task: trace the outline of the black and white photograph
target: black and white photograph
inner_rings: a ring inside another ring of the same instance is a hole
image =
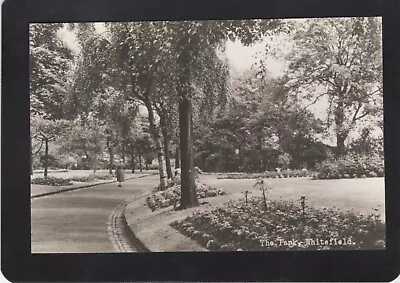
[[[82,253],[300,251],[386,250],[382,27],[382,17],[329,17],[323,18],[220,20],[29,23],[30,154],[31,253]]]

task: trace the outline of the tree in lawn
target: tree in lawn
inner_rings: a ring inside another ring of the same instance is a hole
[[[127,95],[127,99],[139,101],[147,109],[150,134],[153,140],[159,165],[160,188],[166,188],[167,184],[167,178],[164,153],[160,128],[157,124],[157,116],[155,111],[154,102],[159,93],[154,85],[154,81],[157,76],[158,67],[162,61],[166,58],[164,50],[167,46],[163,40],[160,33],[155,32],[154,26],[158,23],[146,22],[135,22],[131,23],[107,23],[106,26],[110,35],[110,39],[114,58],[114,66],[118,73],[121,88],[125,90]]]
[[[116,149],[119,147],[122,158],[125,163],[125,146],[126,140],[129,134],[130,128],[137,114],[138,110],[137,104],[135,102],[126,100],[125,95],[118,90],[112,87],[109,87],[95,97],[93,101],[93,108],[96,110],[94,115],[100,120],[105,129],[107,149],[109,154],[110,159],[109,170],[111,175],[114,164],[114,157]]]
[[[62,119],[64,115],[64,101],[70,85],[70,74],[73,69],[72,61],[73,57],[72,53],[58,36],[58,33],[63,26],[63,24],[54,23],[50,24],[30,24],[29,29],[29,60],[30,82],[30,116],[39,115],[47,119]],[[32,161],[33,155],[32,136],[30,141],[31,147],[31,175],[33,172],[33,162]]]
[[[76,154],[81,157],[84,157],[84,162],[93,170],[94,174],[98,168],[99,168],[104,151],[106,147],[106,139],[104,126],[100,125],[100,123],[92,116],[85,118],[86,123],[85,121],[84,125],[78,118],[72,122],[72,126],[67,137],[66,135],[61,142],[61,147],[59,151],[67,153],[71,152]]]
[[[381,36],[381,21],[377,18],[344,18],[330,19],[311,19],[303,21],[294,34],[294,48],[287,58],[290,62],[289,68],[290,86],[294,89],[294,93],[304,99],[309,101],[305,108],[325,99],[323,103],[327,103],[326,124],[328,128],[334,127],[336,139],[336,156],[344,155],[346,151],[346,140],[350,133],[369,118],[381,112],[382,106],[382,59]]]
[[[136,89],[132,92],[136,98],[144,102],[148,110],[150,123],[159,156],[163,157],[161,146],[157,146],[159,138],[154,123],[151,91],[153,86],[153,80],[157,71],[164,71],[157,68],[162,60],[169,60],[175,69],[171,74],[171,79],[176,81],[176,92],[179,103],[179,114],[182,182],[181,183],[181,208],[187,208],[198,204],[195,187],[194,178],[192,120],[193,89],[192,85],[195,72],[193,68],[197,58],[212,48],[216,51],[218,47],[222,49],[227,39],[239,39],[247,45],[258,39],[267,32],[277,27],[279,21],[250,21],[224,21],[184,22],[154,22],[123,24],[112,33],[116,34],[118,45],[123,52],[122,60],[129,68],[127,73],[131,75],[130,80],[131,86],[140,87],[140,92]],[[160,180],[162,186],[164,180]],[[162,173],[159,178],[163,178]]]
[[[44,168],[44,178],[47,178],[48,174],[49,158],[49,144],[54,141],[60,138],[68,132],[70,125],[69,121],[63,120],[54,120],[46,119],[38,115],[31,116],[31,132],[32,138],[40,143],[37,153],[41,151],[43,144],[44,146],[43,166]]]
[[[154,79],[154,91],[158,95],[154,95],[153,104],[159,118],[159,126],[162,136],[167,178],[172,179],[173,177],[171,163],[171,158],[170,154],[172,142],[179,132],[178,117],[178,110],[177,108],[178,102],[176,94],[176,82],[171,78],[171,74],[176,70],[171,69],[172,64],[167,59],[162,62],[160,62],[158,68],[164,71],[160,72],[157,72],[157,76]],[[179,164],[179,156],[178,158],[178,162]]]
[[[126,142],[126,152],[130,157],[132,172],[133,173],[135,172],[136,162],[137,158],[139,162],[139,169],[141,173],[143,169],[143,157],[148,153],[153,151],[152,143],[148,131],[148,121],[146,124],[146,121],[142,122],[141,116],[138,116],[131,124],[127,137]]]
[[[123,159],[125,159],[125,140],[131,123],[137,113],[137,106],[135,102],[126,100],[124,91],[118,87],[119,79],[115,69],[113,69],[114,63],[109,51],[111,47],[110,42],[108,38],[97,33],[93,24],[85,23],[71,25],[71,28],[75,33],[80,45],[80,51],[73,91],[70,97],[72,107],[71,111],[72,115],[80,115],[83,124],[87,123],[86,118],[93,115],[96,121],[103,127],[106,140],[106,147],[109,157],[109,169],[110,175],[115,165],[115,159],[116,151],[119,147]]]
[[[183,209],[198,205],[198,200],[196,194],[196,189],[194,180],[193,129],[193,91],[191,83],[193,74],[197,70],[193,68],[197,59],[204,54],[209,54],[210,48],[224,50],[225,43],[229,39],[234,40],[238,39],[247,46],[264,35],[277,27],[279,22],[274,20],[268,21],[249,20],[247,21],[197,21],[170,23],[171,34],[169,38],[173,43],[177,52],[177,74],[178,83],[177,92],[179,100],[179,114],[180,136],[181,158],[182,167],[181,172],[181,199],[180,208]]]

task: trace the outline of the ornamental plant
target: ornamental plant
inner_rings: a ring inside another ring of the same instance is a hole
[[[31,184],[41,185],[56,186],[63,186],[72,185],[72,183],[70,179],[59,178],[55,177],[48,177],[46,178],[40,177],[36,178],[31,180]]]
[[[180,185],[175,185],[161,191],[155,191],[151,196],[147,197],[146,201],[146,205],[153,211],[170,206],[175,206],[179,203],[181,194],[181,190]],[[198,199],[204,198],[213,197],[227,194],[223,190],[212,187],[205,184],[197,183],[197,189],[196,190]]]
[[[269,201],[267,211],[263,207],[261,197],[254,197],[249,199],[246,206],[244,200],[230,202],[222,206],[209,211],[197,211],[185,219],[169,224],[184,235],[194,240],[207,249],[214,251],[236,250],[240,249],[252,251],[261,250],[342,250],[378,249],[385,249],[385,226],[376,211],[368,215],[361,214],[351,210],[346,211],[333,208],[325,208],[319,209],[307,206],[305,214],[302,201]],[[296,246],[286,245],[291,241],[296,241]],[[330,245],[325,244],[325,240],[330,241]],[[272,244],[267,246],[263,243],[267,242]]]

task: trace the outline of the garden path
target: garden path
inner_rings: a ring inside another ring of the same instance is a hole
[[[74,191],[60,193],[31,200],[31,245],[32,253],[92,253],[115,252],[107,230],[107,223],[111,214],[119,204],[129,198],[152,189],[158,184],[158,175],[154,175],[138,179],[132,179],[125,182],[122,188],[119,188],[116,183],[101,185]]]

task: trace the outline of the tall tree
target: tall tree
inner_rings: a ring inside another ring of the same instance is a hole
[[[250,20],[248,21],[197,21],[179,22],[171,23],[169,39],[177,54],[177,70],[176,77],[178,81],[177,88],[177,93],[179,100],[179,114],[180,136],[181,158],[182,167],[181,172],[181,202],[180,207],[184,209],[198,204],[194,180],[193,129],[193,77],[196,73],[194,67],[198,58],[200,57],[212,48],[216,51],[218,49],[223,50],[224,43],[229,39],[238,39],[247,45],[262,37],[266,33],[277,27],[279,21],[264,21]]]
[[[69,78],[70,73],[73,67],[73,53],[64,43],[59,37],[58,34],[64,24],[49,23],[43,24],[35,23],[37,24],[30,24],[29,28],[30,60],[29,64],[30,72],[30,102],[32,116],[38,114],[46,118],[53,119],[63,119],[63,109],[65,98],[69,90],[70,83]]]
[[[48,174],[49,158],[49,148],[50,142],[54,141],[59,138],[66,134],[68,130],[70,125],[68,121],[64,120],[52,120],[46,119],[38,115],[31,116],[31,133],[33,139],[40,142],[40,149],[44,143],[44,153],[43,162],[44,172],[44,176],[46,179]],[[40,150],[37,151],[40,152]]]
[[[215,52],[217,48],[222,49],[227,39],[238,39],[247,45],[260,38],[268,32],[277,27],[278,21],[264,21],[250,20],[248,21],[207,21],[199,22],[195,21],[173,22],[144,22],[116,24],[106,24],[111,32],[113,41],[122,66],[126,72],[125,83],[130,85],[133,97],[142,101],[148,110],[151,132],[158,152],[160,167],[164,167],[164,156],[160,139],[160,133],[155,123],[155,118],[153,110],[154,96],[158,92],[151,92],[154,88],[154,79],[158,72],[165,72],[159,63],[168,61],[171,80],[176,82],[176,95],[179,102],[179,113],[182,184],[181,208],[186,208],[198,204],[195,187],[194,178],[192,121],[193,117],[192,107],[193,103],[193,84],[196,73],[194,66],[199,58],[211,49]],[[162,187],[165,182],[165,175],[160,170],[160,181]],[[208,95],[207,91],[202,93]]]
[[[62,119],[64,116],[64,101],[70,87],[70,83],[69,76],[73,69],[72,61],[73,57],[72,51],[67,47],[59,37],[58,33],[64,24],[49,23],[43,24],[36,23],[29,26],[29,47],[30,95],[30,112],[31,116],[39,115],[47,119]],[[32,135],[30,140],[31,148],[31,175],[33,172],[33,156]]]
[[[346,150],[346,139],[352,131],[356,130],[360,123],[382,111],[382,57],[381,34],[381,21],[377,18],[327,18],[325,19],[310,19],[302,22],[302,26],[298,26],[294,35],[294,48],[288,57],[290,61],[289,70],[290,84],[297,96],[309,101],[306,107],[318,103],[324,99],[327,104],[326,122],[328,127],[334,126],[334,130],[336,138],[336,154],[339,156],[344,154]]]

